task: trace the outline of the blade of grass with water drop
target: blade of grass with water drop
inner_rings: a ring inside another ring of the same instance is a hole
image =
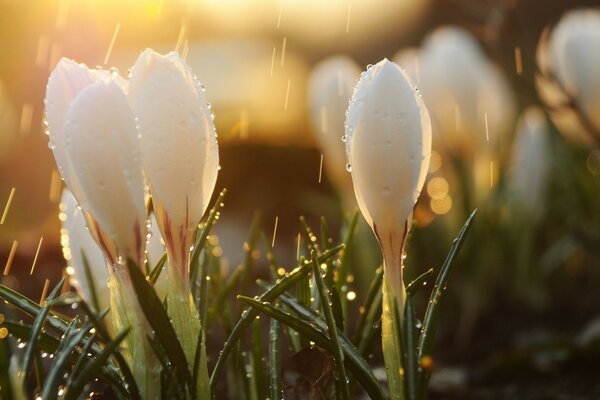
[[[348,380],[344,365],[344,355],[338,335],[338,329],[336,325],[336,320],[333,314],[331,297],[329,294],[329,289],[326,285],[321,274],[321,269],[317,258],[317,254],[314,250],[311,252],[313,271],[313,275],[317,284],[318,292],[321,298],[321,303],[328,329],[330,339],[333,345],[334,353],[332,354],[335,360],[336,372],[338,383],[336,386],[340,391],[340,397],[344,400],[350,400],[350,393],[348,384]]]
[[[104,325],[103,326],[102,321],[109,311],[109,309],[105,309],[105,310],[96,314],[91,310],[89,306],[85,301],[81,301],[79,305],[88,319],[92,324],[102,342],[106,344],[110,341],[110,336]],[[130,368],[120,351],[115,351],[113,355],[129,391],[131,399],[140,399],[139,390]]]
[[[83,370],[73,381],[70,385],[67,385],[63,399],[64,400],[74,400],[78,398],[83,391],[86,385],[97,375],[101,368],[108,360],[113,353],[117,351],[118,347],[129,332],[128,328],[121,332],[111,341],[105,346],[101,353],[96,356],[91,362],[87,363]]]
[[[132,284],[138,300],[139,305],[150,325],[154,329],[156,336],[163,347],[176,372],[175,374],[182,388],[191,383],[191,374],[183,350],[168,316],[158,296],[141,271],[132,260],[128,260],[126,264]]]
[[[420,373],[418,378],[419,398],[423,399],[426,398],[426,389],[431,373],[431,368],[422,368],[424,360],[431,357],[435,339],[439,309],[439,303],[445,289],[449,272],[454,260],[460,249],[468,231],[476,214],[477,210],[474,210],[470,215],[454,241],[446,259],[443,264],[438,275],[433,289],[430,298],[423,322],[423,327],[419,338],[418,353],[418,362],[421,366]]]
[[[49,302],[56,298],[62,289],[64,282],[64,278],[57,284],[47,298],[46,303],[40,310],[35,319],[32,325],[31,336],[29,339],[20,369],[26,373],[29,369],[33,360],[34,353],[36,352],[37,346],[37,341],[50,310],[51,305]]]
[[[349,269],[350,253],[352,248],[352,244],[357,224],[359,214],[359,210],[355,210],[350,219],[347,227],[345,233],[343,233],[343,238],[344,250],[340,256],[338,265],[336,269],[336,274],[337,278],[335,281],[336,289],[340,296],[343,319],[345,322],[347,314],[347,300],[345,291],[342,289],[346,286],[349,274]],[[348,327],[347,323],[345,333]]]
[[[85,278],[89,288],[90,292],[90,300],[91,304],[96,311],[100,311],[99,301],[98,299],[97,292],[95,284],[95,280],[90,268],[89,261],[83,249],[80,250],[83,266]]]
[[[223,201],[228,189],[223,189],[220,193],[213,207],[210,211],[206,222],[200,230],[193,249],[190,260],[190,280],[192,285],[192,289],[194,289],[196,283],[198,272],[200,254],[205,246],[208,236],[214,224],[218,218],[220,212],[224,206]],[[191,292],[195,294],[195,289]]]
[[[259,314],[255,309],[251,308],[242,312],[241,316],[232,330],[221,351],[214,368],[210,380],[213,391],[215,387],[217,378],[222,371],[224,364],[243,332],[255,317]],[[311,265],[302,265],[293,270],[281,279],[269,290],[262,294],[259,298],[260,301],[272,301],[291,287],[304,277],[311,269]],[[324,262],[339,252],[344,247],[341,244],[324,253],[319,258],[319,262]]]
[[[407,297],[411,297],[415,295],[419,290],[427,284],[427,280],[433,275],[433,268],[426,271],[409,283],[406,287],[406,291]]]
[[[204,328],[201,328],[197,342],[192,373],[192,382],[197,382],[200,376],[208,377],[207,362]],[[210,399],[210,390],[209,383],[203,378],[198,389],[196,385],[192,385],[192,399]],[[199,389],[199,393],[195,393],[198,391]]]
[[[149,282],[153,285],[155,285],[166,263],[167,259],[168,258],[166,252],[159,260],[149,273],[148,278]]]
[[[252,365],[254,372],[254,384],[256,393],[258,393],[259,399],[265,399],[269,398],[269,392],[267,387],[264,373],[265,371],[263,367],[264,363],[263,356],[264,353],[262,345],[261,328],[260,320],[257,316],[253,323],[253,328],[251,344],[252,344]]]
[[[58,396],[58,387],[63,378],[66,369],[70,362],[72,354],[76,347],[81,345],[82,341],[92,328],[92,324],[88,323],[76,331],[70,328],[68,333],[66,333],[58,348],[53,362],[43,386],[41,396],[44,400],[55,400]]]
[[[318,328],[318,325],[298,318],[278,308],[273,307],[270,303],[243,296],[238,296],[239,300],[251,306],[252,308],[280,321],[281,323],[291,327],[333,355],[335,352],[333,343],[327,335],[327,330],[326,323],[320,317],[325,329]],[[341,347],[344,352],[345,356],[344,360],[346,368],[355,376],[362,386],[372,399],[381,400],[385,398],[382,390],[372,372],[371,368],[356,350],[350,341],[345,337],[340,330],[337,334],[340,340]],[[303,308],[310,313],[315,312],[297,303],[299,307]],[[296,300],[288,296],[288,299]]]
[[[402,332],[402,342],[404,374],[406,397],[407,400],[417,400],[417,393],[418,389],[417,384],[418,373],[417,350],[417,344],[416,321],[415,311],[410,297],[407,297],[405,306],[404,317],[404,322],[401,326]],[[400,315],[398,315],[398,320],[400,319]]]
[[[9,367],[10,369],[10,362],[11,356],[7,338],[2,338],[0,341],[0,398],[7,399],[12,399],[13,397],[12,383],[11,381]]]

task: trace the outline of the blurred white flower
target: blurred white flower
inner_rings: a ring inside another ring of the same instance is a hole
[[[345,114],[356,83],[360,74],[360,70],[357,64],[351,59],[345,56],[336,56],[327,59],[318,64],[311,73],[309,84],[309,101],[311,121],[323,156],[325,171],[332,182],[343,193],[352,191],[351,178],[346,169],[346,159],[345,146],[342,141],[345,127]]]
[[[145,213],[143,193],[143,181],[134,118],[125,94],[126,82],[115,73],[89,69],[84,65],[63,58],[52,73],[49,79],[45,101],[50,143],[59,169],[67,186],[71,191],[84,211],[93,235],[113,265],[119,256],[129,257],[140,263],[143,259],[145,228]]]
[[[580,9],[567,12],[552,31],[545,31],[540,40],[537,53],[537,62],[541,73],[537,75],[536,80],[539,95],[549,108],[549,113],[553,121],[564,135],[569,139],[584,145],[600,144],[600,64],[600,10]]]
[[[215,186],[219,163],[217,139],[211,112],[202,87],[188,66],[176,52],[163,56],[147,48],[140,56],[133,68],[130,80],[130,100],[136,115],[140,136],[139,141],[144,172],[149,185],[157,220],[171,260],[179,269],[178,273],[187,281],[189,250],[199,222],[207,208]]]
[[[512,164],[511,168],[509,186],[519,205],[525,207],[528,215],[538,215],[545,207],[545,193],[549,177],[550,156],[548,125],[543,111],[535,107],[531,107],[525,110],[518,121],[516,135],[514,143]]]
[[[441,27],[427,37],[418,53],[411,50],[407,53],[400,52],[396,57],[403,67],[418,77],[418,85],[432,117],[433,132],[448,151],[469,159],[488,144],[493,146],[512,129],[515,116],[514,95],[507,81],[498,67],[488,60],[477,42],[468,32],[456,27]]]

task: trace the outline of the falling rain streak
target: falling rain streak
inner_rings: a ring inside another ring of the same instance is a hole
[[[37,248],[32,264],[30,272],[30,275],[32,275],[34,271],[35,266],[37,261],[42,244],[43,240],[43,236],[42,236],[38,244]]]
[[[291,80],[288,80],[287,88],[286,93],[284,108],[284,110],[287,110],[288,106],[289,93],[290,91]]]
[[[323,161],[324,156],[325,155],[321,154],[320,159],[319,173],[318,182],[320,184],[322,180]]]
[[[42,305],[44,302],[46,298],[49,286],[50,280],[51,279],[45,279],[44,287],[43,288],[40,298],[39,304]]]
[[[274,248],[275,241],[277,232],[278,220],[278,216],[276,216],[275,220],[273,233],[272,240],[272,246],[270,247]]]
[[[485,132],[486,134],[486,141],[489,142],[489,131],[488,118],[488,114],[486,113],[484,113]]]
[[[12,202],[14,195],[16,189],[13,186],[12,188],[8,198],[4,211],[0,220],[0,225],[4,224],[6,218]]]
[[[515,56],[515,62],[516,72],[519,76],[523,74],[523,70],[522,57],[521,48],[517,46],[514,50]]]
[[[61,178],[60,173],[55,168],[52,172],[50,180],[49,201],[53,203],[57,203],[60,199],[61,191]]]
[[[114,32],[110,43],[105,57],[103,65],[107,65],[109,59],[115,42],[120,29],[121,24],[117,23],[116,27]]]
[[[182,23],[178,37],[176,44],[175,51],[179,53],[184,43],[186,33],[187,27],[186,29],[186,25],[183,21]]]
[[[350,20],[351,16],[351,11],[352,7],[350,2],[348,6],[347,20],[346,29],[346,33],[349,33]]]
[[[278,16],[277,29],[281,28],[280,27],[281,22],[283,13],[284,5],[284,0],[281,0],[280,5],[279,13]]]
[[[3,274],[5,276],[9,275],[10,270],[18,244],[18,240],[15,240],[11,248],[5,267]]]
[[[274,67],[276,52],[276,46],[274,46],[273,49],[271,65],[270,71],[270,75],[272,78],[273,74]]]
[[[282,51],[280,65],[282,67],[284,67],[285,58],[287,41],[287,37],[284,37],[283,40],[282,47]]]

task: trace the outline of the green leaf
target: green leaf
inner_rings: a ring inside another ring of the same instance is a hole
[[[195,353],[193,369],[193,377],[192,382],[198,382],[199,377],[203,380],[197,384],[192,385],[192,398],[205,399],[210,399],[210,382],[205,378],[208,377],[206,350],[204,329],[201,327],[199,336],[197,342]],[[198,389],[201,393],[195,393]]]
[[[156,283],[165,265],[168,258],[166,252],[159,260],[151,271],[149,275],[148,276],[148,281],[154,286]]]
[[[97,376],[101,368],[108,360],[113,353],[117,351],[118,347],[130,331],[128,328],[117,335],[114,340],[110,341],[104,348],[101,353],[96,356],[92,361],[88,363],[80,374],[66,388],[63,400],[73,400],[77,399],[84,389],[85,385],[91,381],[93,377]],[[86,357],[86,352],[84,349],[82,356]]]
[[[216,384],[216,380],[222,371],[225,361],[232,351],[244,331],[255,317],[259,314],[255,309],[248,309],[242,312],[240,319],[237,322],[226,341],[213,370],[210,381],[213,392]],[[272,301],[291,287],[308,274],[311,269],[310,264],[305,264],[288,273],[281,279],[270,289],[259,297],[260,301]],[[343,245],[339,245],[322,254],[319,258],[319,262],[324,262],[339,252],[343,247]]]
[[[329,290],[325,285],[321,272],[316,251],[311,252],[313,268],[313,275],[317,284],[318,291],[321,299],[321,303],[327,324],[330,339],[333,345],[334,351],[333,355],[335,360],[336,369],[336,373],[338,381],[338,386],[341,390],[341,398],[344,400],[350,400],[350,395],[347,376],[344,365],[344,356],[337,333],[336,321],[332,311],[332,305]]]
[[[58,348],[53,362],[43,386],[41,395],[44,400],[52,400],[57,399],[59,387],[66,369],[69,364],[72,353],[77,346],[81,346],[82,341],[93,327],[91,323],[85,324],[82,328],[78,329],[74,328],[76,324],[72,323],[66,333]]]
[[[127,267],[131,281],[141,309],[150,325],[154,330],[158,340],[165,350],[167,356],[172,363],[172,367],[176,370],[175,374],[183,388],[191,383],[191,376],[185,355],[168,316],[164,309],[161,301],[152,287],[146,279],[144,275],[132,260],[127,260]]]
[[[415,295],[419,290],[427,284],[427,280],[433,275],[433,268],[431,268],[416,278],[407,285],[406,290],[407,297],[411,297]]]
[[[83,263],[85,279],[90,291],[91,303],[93,310],[100,311],[100,303],[98,299],[94,276],[91,270],[88,259],[83,249],[81,249],[82,263]]]
[[[381,315],[381,303],[382,295],[381,288],[383,280],[383,268],[381,267],[375,271],[375,275],[368,290],[367,295],[363,304],[360,308],[359,318],[355,332],[354,342],[358,343],[357,347],[360,353],[364,355],[369,342],[370,334],[373,330],[373,325]]]
[[[423,327],[419,338],[418,353],[418,359],[420,372],[419,377],[419,395],[421,399],[426,398],[426,389],[431,373],[430,368],[421,368],[424,358],[431,357],[432,351],[434,345],[439,311],[439,303],[445,290],[449,272],[454,260],[460,249],[468,231],[476,214],[477,210],[474,210],[470,215],[454,241],[447,257],[437,277],[435,285],[432,291],[423,322]]]
[[[238,299],[249,305],[254,309],[259,311],[271,317],[292,328],[308,338],[331,354],[335,353],[334,345],[326,334],[326,323],[319,317],[321,324],[325,325],[324,330],[319,327],[319,322],[315,320],[314,324],[300,319],[278,308],[273,307],[270,303],[243,296],[238,296]],[[342,332],[338,330],[337,335],[340,340],[340,344],[345,355],[344,362],[349,371],[355,376],[372,399],[381,400],[385,398],[382,390],[372,372],[371,368],[360,354],[356,350],[350,341]],[[308,313],[313,313],[315,312],[296,302],[297,306],[304,309]],[[288,296],[287,298],[295,302],[295,299]]]
[[[39,335],[42,330],[43,326],[50,311],[51,306],[50,302],[55,299],[62,289],[64,282],[64,278],[57,284],[47,298],[46,305],[41,308],[34,321],[32,327],[31,336],[28,342],[23,359],[21,370],[26,373],[29,369],[35,352],[36,352],[37,345],[36,345]]]
[[[410,297],[407,296],[404,314],[404,322],[402,325],[402,341],[403,345],[402,347],[404,359],[403,364],[404,370],[406,398],[409,400],[417,400],[417,395],[418,389],[417,385],[418,373],[417,350],[417,344],[416,321],[415,311]]]
[[[204,249],[208,236],[215,222],[218,218],[222,209],[224,206],[223,201],[228,189],[223,189],[220,193],[215,203],[214,207],[210,210],[209,215],[196,240],[190,259],[190,279],[193,286],[196,279],[199,265],[199,259],[201,251]]]
[[[275,400],[283,400],[283,386],[282,367],[280,350],[281,348],[280,337],[281,331],[279,321],[272,318],[270,322],[269,335],[269,371],[270,393],[270,399]]]

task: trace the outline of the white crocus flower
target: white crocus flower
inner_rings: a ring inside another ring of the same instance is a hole
[[[537,54],[538,65],[541,73],[536,78],[539,95],[548,106],[553,121],[564,135],[569,139],[584,145],[600,144],[600,77],[598,73],[600,66],[600,10],[580,9],[566,13],[552,31],[546,31],[540,41]]]
[[[116,74],[105,71],[88,69],[85,65],[63,58],[50,75],[45,101],[50,143],[57,165],[66,184],[84,211],[92,233],[113,265],[119,256],[130,257],[139,263],[143,258],[145,227],[145,212],[143,202],[143,181],[134,119],[125,94],[126,82]]]
[[[317,134],[317,139],[322,152],[325,165],[325,171],[332,182],[343,196],[352,192],[352,181],[346,170],[346,160],[345,147],[341,140],[344,135],[345,114],[357,80],[360,75],[360,70],[357,64],[351,59],[345,56],[336,56],[324,60],[315,67],[310,77],[309,86],[309,102],[313,129]]]
[[[513,157],[509,185],[515,198],[520,206],[525,207],[527,215],[538,216],[544,207],[544,198],[550,171],[550,148],[548,126],[545,115],[541,109],[534,107],[530,107],[523,113],[518,122],[513,151]]]
[[[471,159],[485,148],[497,144],[504,135],[511,131],[515,117],[514,96],[508,82],[497,67],[487,59],[476,40],[467,31],[454,27],[443,27],[435,31],[426,38],[420,52],[419,63],[420,80],[419,87],[423,92],[423,97],[431,114],[434,133],[447,150],[466,159]]]
[[[126,95],[126,82],[115,73],[90,69],[63,58],[50,76],[45,100],[50,142],[57,164],[65,182],[81,206],[91,233],[107,258],[110,267],[108,285],[111,295],[111,305],[113,322],[119,331],[127,326],[132,330],[123,343],[124,353],[132,369],[143,398],[155,398],[159,392],[159,364],[146,339],[149,327],[139,307],[126,269],[122,264],[127,257],[142,265],[146,240],[146,214],[144,202],[144,183],[138,145],[137,131],[133,114]]]
[[[393,399],[403,398],[401,370],[402,351],[398,348],[399,336],[394,320],[398,314],[402,320],[406,295],[403,280],[403,250],[406,237],[411,224],[412,212],[425,180],[431,152],[431,125],[428,112],[414,84],[398,65],[385,59],[362,73],[347,111],[346,128],[346,146],[356,197],[361,211],[377,237],[382,250],[384,261],[384,291],[382,325],[382,339],[388,382]]]
[[[189,279],[189,265],[190,249],[200,220],[207,208],[215,186],[219,167],[218,145],[211,111],[203,89],[188,66],[177,53],[161,55],[147,48],[138,58],[133,68],[130,80],[130,100],[137,119],[140,136],[139,140],[144,171],[150,190],[158,224],[165,242],[169,261],[169,286],[168,307],[177,334],[190,364],[193,365],[200,324],[198,314],[190,292]]]

